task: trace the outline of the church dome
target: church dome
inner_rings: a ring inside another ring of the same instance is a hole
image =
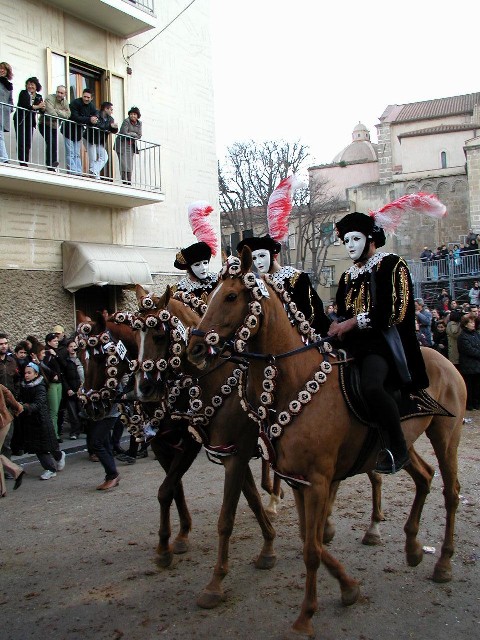
[[[374,161],[378,159],[377,149],[378,145],[370,142],[370,133],[366,126],[360,122],[354,127],[352,134],[352,142],[333,158],[333,163],[346,162]]]

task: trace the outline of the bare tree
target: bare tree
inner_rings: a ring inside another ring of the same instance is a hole
[[[305,170],[308,166],[309,148],[299,142],[271,141],[260,143],[250,142],[236,143],[229,148],[224,164],[218,166],[219,188],[219,197],[221,209],[222,227],[227,227],[229,235],[232,231],[241,235],[244,230],[253,230],[254,235],[261,236],[267,232],[267,206],[269,197],[279,182],[290,174]],[[331,196],[328,181],[318,181],[296,192],[291,217],[291,227],[295,228],[295,250],[291,249],[289,242],[282,250],[282,262],[312,273],[313,285],[326,284],[329,275],[324,268],[329,247],[335,239],[334,230],[335,214],[342,208],[339,199]],[[222,246],[225,251],[231,237],[222,235]]]
[[[267,227],[266,213],[268,200],[272,192],[281,180],[291,173],[295,173],[307,166],[308,148],[299,142],[271,141],[260,143],[250,141],[234,144],[229,148],[224,164],[218,166],[219,186],[219,196],[222,219],[238,233],[243,229],[254,229],[259,235],[266,233]]]

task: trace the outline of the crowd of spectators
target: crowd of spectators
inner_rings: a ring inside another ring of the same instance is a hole
[[[14,490],[21,486],[25,473],[23,469],[12,461],[12,457],[28,453],[36,455],[43,469],[40,480],[50,480],[65,468],[65,453],[60,447],[66,437],[73,441],[85,434],[89,461],[102,463],[102,455],[105,451],[105,443],[98,444],[97,424],[87,418],[83,413],[77,394],[85,380],[83,365],[77,354],[77,343],[74,334],[67,337],[62,325],[55,325],[42,341],[36,336],[30,335],[19,341],[12,350],[6,333],[0,332],[0,498],[6,495],[5,476],[14,480]],[[122,462],[133,464],[137,458],[148,456],[147,446],[141,446],[131,437],[129,450],[124,450],[120,444],[125,425],[119,418],[119,410],[114,410],[108,425],[107,434],[109,441],[107,449]],[[118,485],[118,481],[108,484],[107,479],[100,487],[108,489]]]
[[[87,175],[97,180],[108,161],[107,140],[109,135],[120,133],[115,142],[114,148],[118,157],[120,174],[124,184],[132,184],[133,161],[134,155],[139,153],[137,142],[142,136],[142,127],[140,110],[136,107],[131,107],[119,128],[113,117],[114,103],[107,101],[101,102],[99,110],[95,106],[95,96],[92,89],[87,87],[83,89],[82,95],[68,102],[67,89],[64,85],[57,86],[56,92],[43,97],[40,92],[42,88],[38,77],[29,77],[25,83],[25,88],[20,91],[13,119],[16,137],[16,154],[20,166],[27,166],[30,161],[30,154],[34,132],[37,127],[45,142],[45,167],[51,171],[56,171],[59,166],[58,155],[58,146],[59,134],[63,135],[65,150],[65,163],[68,174],[84,174],[80,145],[84,145],[88,159]],[[0,62],[0,162],[6,163],[10,161],[5,142],[4,134],[10,131],[10,116],[14,110],[12,77],[13,73],[11,65],[6,62]]]

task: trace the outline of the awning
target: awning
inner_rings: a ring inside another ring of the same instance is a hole
[[[62,242],[63,262],[63,287],[73,293],[79,289],[93,285],[103,286],[108,285],[126,285],[137,284],[148,285],[153,283],[148,264],[136,249],[118,245],[97,244],[70,242]]]

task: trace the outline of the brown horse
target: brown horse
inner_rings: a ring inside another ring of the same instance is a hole
[[[225,361],[217,369],[197,380],[198,370],[187,362],[181,362],[181,356],[185,351],[186,343],[183,329],[197,325],[200,319],[199,315],[183,302],[172,297],[169,287],[162,297],[150,295],[138,284],[136,289],[140,310],[133,320],[139,352],[136,379],[136,395],[144,403],[159,403],[167,405],[161,428],[179,434],[183,445],[165,451],[160,434],[152,440],[152,447],[168,472],[159,490],[158,498],[161,505],[161,521],[158,550],[161,566],[168,566],[172,558],[172,551],[169,544],[170,532],[169,508],[173,497],[178,493],[183,475],[187,472],[199,450],[201,441],[212,455],[218,456],[225,467],[226,477],[224,499],[218,526],[220,537],[219,554],[225,576],[228,569],[228,546],[234,523],[239,496],[242,491],[260,526],[264,542],[256,563],[256,568],[269,569],[275,565],[273,545],[275,532],[264,509],[248,463],[257,450],[256,431],[247,416],[240,408],[235,386],[234,366]],[[207,596],[199,601],[202,606],[209,608],[217,604],[217,598],[213,604]],[[184,527],[180,537],[186,547],[189,528]],[[177,536],[173,551],[178,552],[179,537]],[[185,365],[193,371],[195,379],[185,369]],[[197,409],[194,420],[192,407]],[[190,419],[177,419],[189,415]],[[233,476],[236,481],[228,481]]]
[[[322,544],[323,531],[331,500],[332,486],[351,471],[369,428],[356,420],[343,401],[337,375],[329,375],[332,366],[324,363],[324,356],[317,348],[307,349],[296,327],[292,326],[282,303],[273,288],[260,284],[250,269],[252,264],[251,252],[245,247],[240,261],[234,259],[224,267],[222,278],[199,326],[207,334],[192,336],[188,349],[190,360],[201,367],[206,365],[209,353],[205,340],[243,352],[247,343],[252,357],[243,393],[245,409],[261,418],[265,415],[265,407],[276,410],[277,421],[269,427],[275,441],[277,470],[298,481],[294,492],[299,519],[306,573],[305,593],[300,613],[291,630],[298,634],[313,636],[312,618],[317,608],[317,572],[320,562],[339,580],[343,604],[351,605],[359,598],[358,582],[347,575],[341,563],[325,550]],[[437,458],[444,484],[446,523],[441,555],[435,566],[433,579],[438,582],[450,581],[455,515],[459,498],[459,484],[457,476],[457,452],[463,419],[466,397],[464,382],[455,367],[438,352],[427,348],[423,353],[430,382],[428,393],[455,417],[429,416],[409,419],[402,424],[406,439],[410,445],[424,432],[430,440]],[[411,464],[404,468],[414,481],[417,492],[405,527],[407,563],[412,567],[422,561],[423,549],[417,538],[421,513],[434,473],[432,468],[411,448]],[[379,444],[358,472],[374,469]]]
[[[101,420],[108,414],[117,395],[117,388],[122,377],[130,372],[130,360],[136,359],[138,350],[131,327],[127,324],[115,322],[112,315],[107,321],[100,313],[93,321],[82,312],[78,310],[76,339],[79,346],[79,356],[84,367],[85,379],[82,390],[78,394],[88,417],[93,420]]]

